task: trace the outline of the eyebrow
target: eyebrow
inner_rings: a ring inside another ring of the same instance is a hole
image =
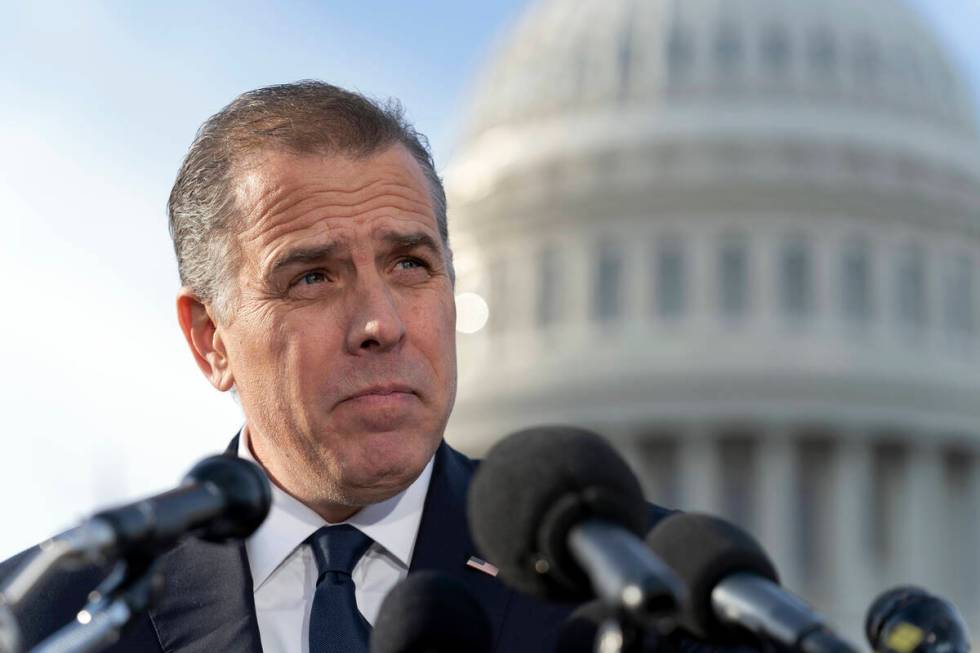
[[[442,251],[435,239],[427,233],[419,231],[410,233],[386,232],[381,235],[381,240],[394,249],[402,249],[407,250],[420,247],[431,250],[434,254],[441,255]]]
[[[337,243],[330,243],[307,248],[300,248],[289,251],[277,258],[272,264],[270,268],[272,275],[285,268],[299,264],[307,264],[327,259],[334,255],[339,248]]]
[[[291,266],[318,262],[333,257],[341,247],[338,243],[334,242],[316,246],[291,250],[274,260],[270,268],[270,274],[275,274],[280,271]],[[386,232],[381,235],[380,239],[394,249],[408,250],[420,247],[430,250],[437,255],[441,255],[441,249],[433,237],[424,232],[401,233],[393,232]]]

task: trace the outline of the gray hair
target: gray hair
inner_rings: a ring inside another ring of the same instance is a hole
[[[191,289],[200,300],[213,306],[221,320],[230,316],[230,292],[239,261],[232,231],[240,226],[233,191],[238,172],[255,154],[270,150],[301,154],[369,156],[397,143],[403,145],[415,158],[427,179],[440,237],[449,253],[445,192],[433,161],[426,138],[405,119],[403,109],[396,100],[378,102],[356,93],[314,79],[272,86],[245,92],[202,124],[179,170],[168,201],[169,228],[176,254],[181,283]]]

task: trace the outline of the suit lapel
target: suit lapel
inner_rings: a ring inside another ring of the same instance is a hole
[[[443,441],[436,453],[432,475],[409,573],[421,570],[434,570],[446,573],[463,581],[473,593],[486,611],[495,632],[499,637],[513,593],[495,578],[466,565],[470,557],[477,554],[469,532],[466,514],[466,496],[470,480],[477,464],[455,451]]]
[[[160,559],[160,568],[165,580],[164,592],[148,613],[165,653],[212,653],[223,651],[258,653],[262,651],[255,612],[251,577],[243,543],[220,545],[190,539]]]

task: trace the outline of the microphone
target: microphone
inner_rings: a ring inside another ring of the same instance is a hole
[[[214,542],[247,537],[262,523],[271,505],[271,490],[264,472],[254,463],[227,455],[215,455],[201,461],[193,467],[176,489],[123,506],[101,511],[79,525],[41,544],[40,551],[13,576],[0,594],[0,598],[9,605],[15,605],[56,566],[79,567],[89,564],[100,564],[120,558],[148,560],[165,551],[187,534]]]
[[[806,653],[854,653],[856,649],[829,630],[820,616],[801,600],[779,586],[776,570],[762,548],[748,533],[717,517],[691,513],[671,515],[660,522],[647,536],[647,543],[687,584],[689,594],[681,612],[680,624],[695,635],[712,643],[723,645],[743,643],[746,632],[764,640],[775,642],[789,649]]]
[[[629,467],[605,440],[591,431],[565,426],[546,426],[519,431],[496,444],[480,465],[471,484],[468,499],[470,528],[479,551],[499,568],[500,578],[519,591],[548,600],[581,601],[597,597],[642,624],[655,624],[676,610],[684,589],[674,573],[648,550],[642,539],[648,525],[648,509],[639,484]]]
[[[969,634],[961,615],[951,602],[929,594],[923,589],[912,586],[900,586],[884,592],[871,605],[866,616],[865,627],[866,636],[872,648],[879,653],[967,653],[971,647]]]
[[[182,537],[192,534],[201,539],[218,543],[250,536],[265,519],[271,505],[271,488],[264,473],[255,463],[230,455],[215,455],[200,461],[188,472],[180,486],[172,490],[128,505],[99,512],[83,525],[107,526],[112,533],[111,542],[91,542],[106,556],[155,555],[171,547]]]
[[[462,582],[442,573],[426,571],[410,574],[384,598],[370,637],[370,653],[456,653],[463,651],[474,653],[490,653],[493,649],[493,630],[483,608]]]

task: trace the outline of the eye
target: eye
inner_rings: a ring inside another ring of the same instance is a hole
[[[402,270],[409,270],[418,268],[422,268],[426,267],[425,263],[419,259],[411,258],[399,260],[396,264],[397,267]]]
[[[325,273],[318,271],[310,271],[301,276],[296,283],[302,285],[312,285],[324,282],[327,280]]]
[[[334,290],[336,279],[328,269],[319,268],[300,272],[289,281],[286,290],[291,297],[311,299],[322,296]]]
[[[393,274],[404,283],[417,283],[429,279],[432,267],[426,260],[412,256],[407,256],[402,258],[397,259],[394,265]]]

